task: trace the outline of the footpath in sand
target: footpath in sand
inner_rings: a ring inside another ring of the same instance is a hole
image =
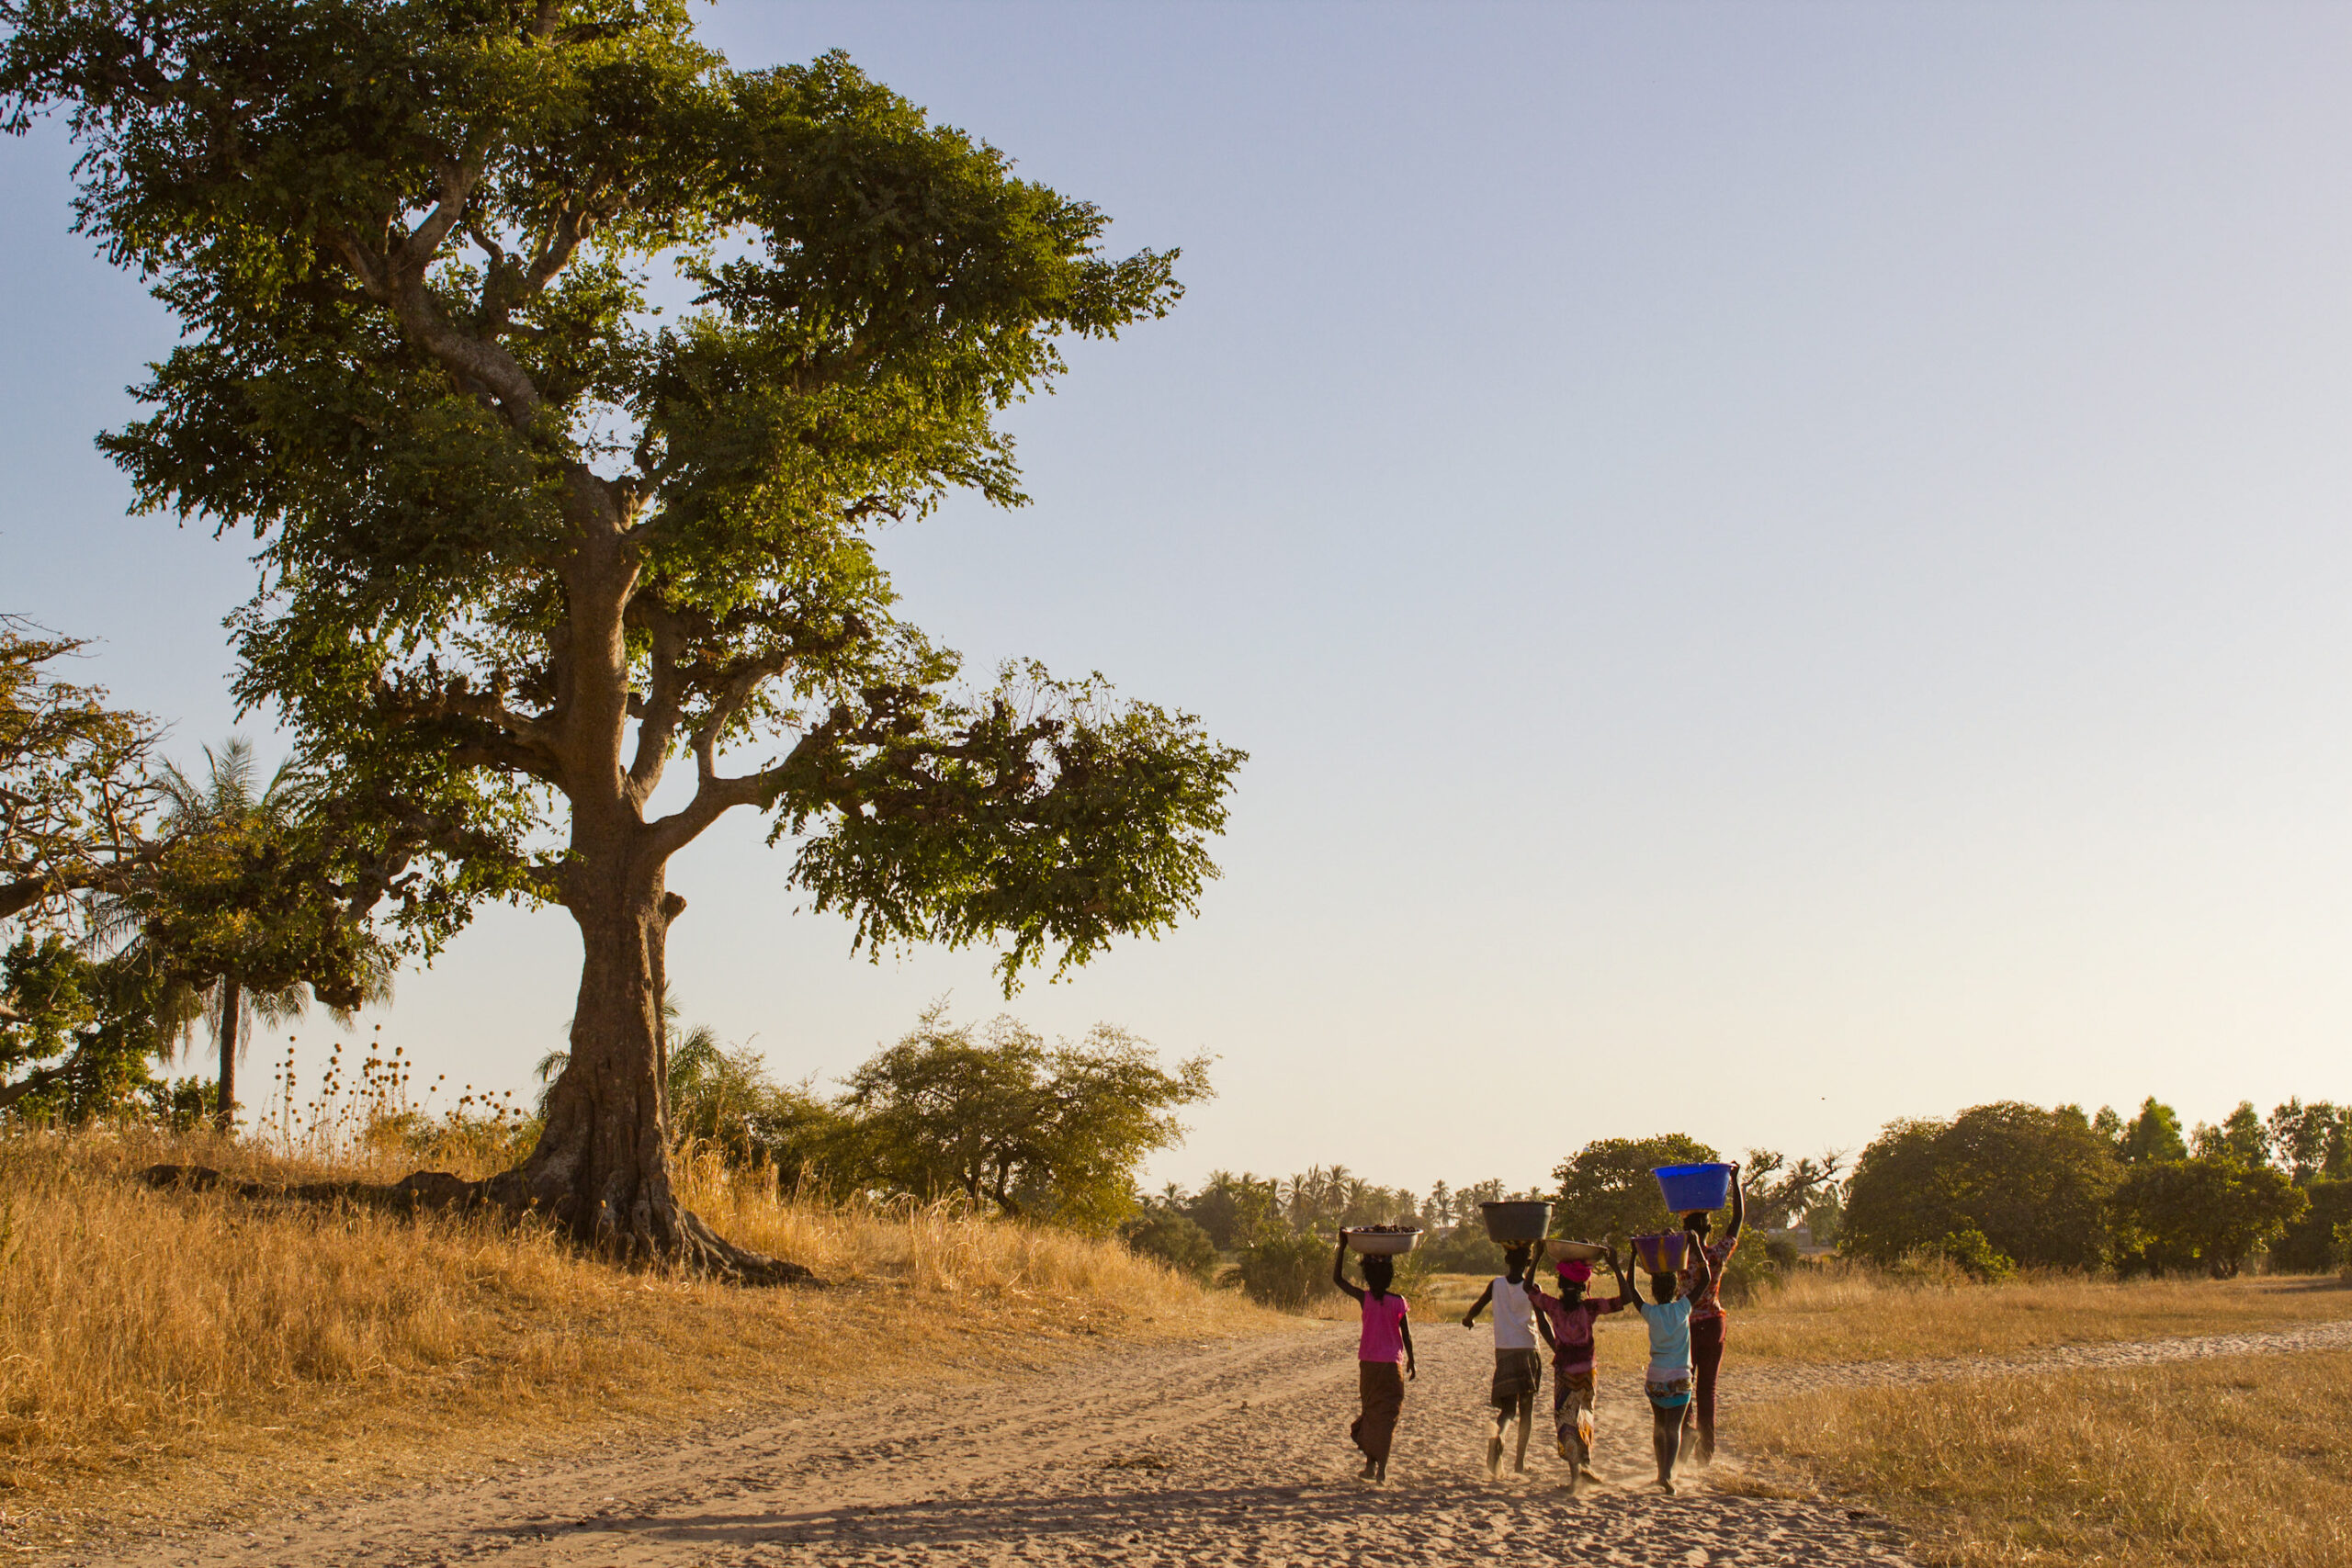
[[[167,1536],[92,1564],[329,1568],[491,1562],[519,1568],[785,1564],[1468,1564],[1513,1550],[1614,1568],[1890,1564],[1908,1562],[1886,1526],[1857,1509],[1716,1492],[1694,1471],[1676,1497],[1649,1490],[1648,1417],[1636,1378],[1613,1379],[1600,1402],[1600,1489],[1566,1500],[1564,1467],[1538,1435],[1525,1476],[1488,1481],[1481,1464],[1491,1337],[1435,1324],[1420,1330],[1419,1381],[1410,1383],[1389,1485],[1363,1486],[1345,1431],[1354,1403],[1353,1327],[1322,1325],[1244,1340],[1112,1351],[1015,1381],[705,1428],[689,1439],[623,1457],[537,1466],[399,1495],[298,1506],[265,1527]],[[1912,1382],[2046,1368],[2065,1370],[2352,1345],[2352,1322],[2288,1331],[2065,1348],[2016,1359],[1728,1367],[1725,1417],[1736,1437],[1736,1405],[1832,1384]]]

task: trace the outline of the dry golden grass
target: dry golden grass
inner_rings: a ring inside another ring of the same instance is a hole
[[[2352,1292],[2332,1278],[2286,1277],[2119,1282],[2064,1275],[1995,1285],[1920,1286],[1899,1283],[1871,1269],[1837,1267],[1799,1270],[1782,1288],[1732,1314],[1732,1348],[1741,1359],[1808,1362],[1877,1360],[2018,1354],[2061,1345],[2084,1345],[2274,1328],[2301,1323],[2352,1318]]]
[[[915,1205],[872,1209],[797,1205],[692,1160],[683,1174],[694,1205],[737,1239],[813,1265],[831,1288],[754,1292],[608,1268],[540,1235],[480,1218],[401,1218],[372,1211],[150,1190],[129,1178],[154,1161],[207,1163],[265,1178],[326,1174],[212,1141],[16,1136],[0,1139],[0,1535],[23,1541],[329,1486],[344,1474],[374,1486],[574,1446],[602,1429],[683,1424],[743,1404],[771,1405],[924,1379],[968,1377],[1043,1362],[1105,1335],[1214,1335],[1272,1322],[1229,1295],[1207,1293],[1120,1246]],[[333,1175],[395,1175],[387,1168],[338,1168]]]
[[[2352,1430],[2352,1353],[2245,1356],[2116,1371],[1819,1393],[1751,1407],[1741,1414],[1742,1440],[1846,1495],[1872,1503],[1907,1530],[1922,1561],[1961,1568],[2041,1568],[2112,1563],[2157,1568],[2260,1563],[2266,1568],[2339,1568],[2352,1561],[2352,1467],[2346,1463],[2347,1430]]]

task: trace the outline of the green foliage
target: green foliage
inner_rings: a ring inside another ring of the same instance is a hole
[[[2218,1128],[2199,1122],[2192,1136],[2191,1146],[2195,1155],[2202,1158],[2227,1157],[2247,1167],[2258,1167],[2267,1163],[2271,1146],[2269,1130],[2250,1101],[2242,1101]]]
[[[1275,1222],[1280,1212],[1279,1184],[1275,1179],[1214,1170],[1198,1193],[1188,1197],[1178,1191],[1170,1201],[1175,1208],[1201,1227],[1217,1252],[1232,1252]]]
[[[2347,1283],[2352,1283],[2352,1222],[2340,1222],[2334,1227],[2332,1253],[2334,1260],[2339,1269],[2341,1278]]]
[[[1475,1274],[1492,1274],[1501,1271],[1503,1249],[1487,1235],[1481,1222],[1474,1218],[1456,1224],[1423,1244],[1417,1255],[1426,1259],[1426,1267],[1432,1272]]]
[[[898,619],[873,533],[967,488],[1001,505],[1023,500],[1001,412],[1064,370],[1060,344],[1164,315],[1180,296],[1170,254],[1105,255],[1102,211],[1013,175],[1011,160],[864,77],[845,58],[741,73],[696,40],[684,0],[394,0],[370,5],[282,0],[16,0],[0,7],[0,109],[13,129],[61,107],[83,151],[79,223],[175,314],[183,338],[138,391],[150,414],[104,440],[144,506],[255,534],[266,586],[236,619],[240,700],[277,708],[310,765],[336,777],[342,839],[369,852],[343,881],[356,908],[388,899],[412,941],[430,949],[485,896],[560,899],[579,913],[628,895],[582,866],[632,864],[645,886],[668,856],[735,806],[763,808],[798,846],[789,879],[849,919],[860,946],[1001,940],[1007,988],[1026,964],[1081,964],[1118,935],[1159,932],[1195,906],[1239,752],[1211,743],[1190,715],[1109,702],[1107,685],[1012,665],[989,692],[961,691],[956,659]],[[654,821],[644,811],[669,761],[695,762],[690,803]],[[655,271],[682,274],[694,302],[664,320],[646,293]],[[727,776],[723,758],[760,748],[758,770]]]
[[[167,1080],[157,1079],[144,1086],[141,1111],[144,1120],[169,1132],[187,1132],[214,1120],[218,1108],[217,1083],[200,1077],[179,1077]]]
[[[1161,1200],[1147,1202],[1142,1213],[1120,1225],[1118,1234],[1129,1247],[1140,1254],[1159,1259],[1174,1269],[1205,1284],[1213,1278],[1218,1264],[1218,1249],[1202,1226]]]
[[[271,1023],[301,1015],[312,991],[344,1017],[363,1003],[388,998],[395,958],[334,895],[329,855],[303,818],[320,796],[315,783],[285,767],[264,784],[248,742],[233,738],[219,750],[206,747],[207,770],[200,780],[166,762],[157,771],[168,840],[123,891],[101,902],[95,918],[101,941],[128,938],[139,963],[155,973],[165,988],[166,1023],[187,1021],[202,1010],[220,1036],[226,1005]]]
[[[152,1012],[155,999],[152,978],[128,961],[97,963],[52,931],[38,937],[22,934],[0,959],[0,995],[9,1005],[0,1015],[0,1111],[25,1120],[74,1123],[122,1114],[154,1088],[148,1059],[159,1043]]]
[[[1255,1302],[1276,1310],[1297,1311],[1335,1291],[1330,1279],[1334,1237],[1310,1230],[1295,1234],[1276,1229],[1261,1235],[1240,1251],[1238,1261],[1239,1281],[1245,1293]]]
[[[2145,1100],[2138,1115],[2127,1125],[2116,1148],[2120,1157],[2129,1163],[2183,1159],[2188,1152],[2177,1113],[2151,1096]]]
[[[2324,1273],[2334,1266],[2333,1247],[2337,1228],[2352,1222],[2352,1180],[2319,1178],[2301,1187],[2308,1205],[2301,1215],[2290,1222],[2285,1231],[2268,1251],[2268,1266],[2284,1272]]]
[[[2103,1261],[2108,1240],[2108,1199],[2120,1175],[2113,1151],[2075,1107],[2047,1111],[2015,1101],[1972,1108],[1950,1122],[1905,1121],[1890,1123],[1862,1153],[1844,1195],[1842,1246],[1850,1254],[1890,1265],[1914,1249],[1939,1247],[1946,1237],[1979,1231],[1992,1248],[2023,1266],[2087,1268]]]
[[[2248,1165],[2225,1149],[2185,1160],[2146,1161],[2132,1166],[2113,1196],[2119,1261],[2124,1269],[2156,1274],[2199,1269],[2219,1279],[2236,1276],[2253,1254],[2278,1240],[2310,1204],[2283,1171],[2266,1166]]]
[[[1079,1229],[1108,1232],[1136,1209],[1132,1170],[1145,1155],[1181,1140],[1175,1108],[1211,1097],[1205,1057],[1193,1057],[1165,1071],[1149,1047],[1119,1029],[1099,1024],[1080,1045],[1054,1045],[1006,1017],[979,1031],[954,1024],[935,1007],[907,1037],[874,1056],[849,1078],[842,1109],[856,1118],[866,1168],[891,1188],[928,1195],[961,1191],[974,1202]]]
[[[2270,1149],[2299,1186],[2321,1179],[2343,1179],[2352,1177],[2352,1111],[2324,1100],[2306,1104],[2292,1097],[2273,1110],[2266,1122]]]
[[[2017,1270],[2014,1261],[1992,1244],[1982,1232],[1971,1225],[1946,1235],[1928,1249],[1981,1283],[1996,1283],[2012,1278]]]
[[[1641,1139],[1602,1139],[1589,1144],[1554,1170],[1559,1187],[1552,1219],[1553,1234],[1586,1240],[1618,1242],[1635,1235],[1653,1234],[1675,1228],[1678,1219],[1667,1209],[1652,1170],[1664,1165],[1713,1162],[1720,1157],[1713,1147],[1681,1134],[1663,1134]]]
[[[137,862],[146,846],[141,835],[154,795],[147,768],[157,728],[143,716],[109,709],[105,691],[58,681],[50,667],[80,652],[86,641],[44,635],[18,617],[0,614],[0,917],[53,918],[76,891],[108,884]]]
[[[761,1055],[743,1048],[728,1051],[708,1028],[695,1028],[672,1047],[669,1059],[668,1102],[672,1135],[716,1149],[727,1164],[742,1169],[764,1166],[790,1185],[808,1190],[834,1190],[857,1184],[865,1174],[859,1161],[859,1133],[854,1119],[804,1086],[779,1085],[765,1076]]]

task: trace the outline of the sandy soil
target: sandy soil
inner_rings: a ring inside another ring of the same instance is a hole
[[[875,1564],[1456,1564],[1483,1561],[1503,1542],[1603,1567],[1905,1563],[1901,1544],[1880,1519],[1830,1504],[1732,1495],[1694,1472],[1672,1498],[1648,1491],[1647,1416],[1635,1378],[1608,1381],[1600,1405],[1600,1490],[1568,1501],[1563,1467],[1538,1436],[1525,1476],[1489,1482],[1481,1466],[1490,1337],[1438,1325],[1421,1330],[1420,1379],[1410,1386],[1389,1484],[1374,1490],[1354,1481],[1352,1328],[1320,1324],[1247,1340],[1116,1351],[1011,1382],[705,1428],[692,1441],[555,1466],[536,1464],[432,1489],[298,1507],[263,1528],[198,1530],[64,1561],[126,1565],[418,1565],[492,1562],[518,1568],[600,1565]],[[2286,1331],[2064,1349],[2021,1359],[1725,1368],[1726,1475],[1735,1462],[1737,1404],[1834,1383],[1916,1382],[2041,1367],[2079,1368],[2352,1344],[2352,1323]]]

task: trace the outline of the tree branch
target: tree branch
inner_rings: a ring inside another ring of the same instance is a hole
[[[651,637],[650,664],[647,696],[639,718],[636,750],[629,769],[629,778],[639,807],[660,782],[682,715],[686,690],[685,669],[679,661],[685,633],[677,615],[657,603],[640,599],[631,602],[631,615],[648,627]]]

